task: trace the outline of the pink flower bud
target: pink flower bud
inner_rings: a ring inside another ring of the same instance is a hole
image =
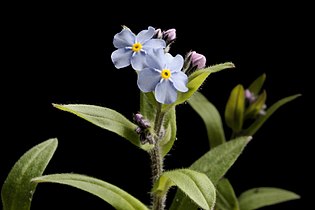
[[[197,67],[197,69],[201,69],[205,67],[206,65],[206,59],[204,55],[194,52],[196,51],[191,51],[189,55],[188,55],[190,59],[192,67]]]
[[[246,89],[245,92],[245,98],[250,102],[248,103],[252,103],[256,100],[256,96],[248,89]]]
[[[133,118],[137,125],[139,125],[140,129],[145,129],[150,127],[150,122],[146,119],[144,118],[142,114],[138,113],[137,113],[135,114],[134,114]],[[141,130],[137,129],[136,132],[138,132]]]
[[[176,38],[176,29],[169,29],[165,31],[163,31],[163,36],[166,42],[169,43],[173,42]]]

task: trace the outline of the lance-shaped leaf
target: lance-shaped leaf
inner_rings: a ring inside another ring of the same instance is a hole
[[[170,151],[176,139],[177,129],[176,121],[176,117],[175,106],[174,106],[170,108],[165,115],[164,122],[164,126],[166,129],[165,134],[160,143],[161,151],[163,157]]]
[[[282,106],[287,103],[295,99],[300,96],[302,95],[300,94],[296,94],[282,99],[273,104],[271,107],[266,110],[266,114],[258,118],[246,129],[242,131],[240,135],[254,135],[258,130],[273,113]]]
[[[62,184],[74,187],[90,193],[102,199],[111,205],[115,208],[121,210],[148,210],[147,206],[131,195],[118,187],[104,181],[91,177],[84,175],[69,173],[65,173],[63,174],[53,174],[34,178],[32,181],[36,183],[55,183]]]
[[[55,151],[58,143],[57,139],[53,138],[45,141],[35,146],[22,155],[12,168],[7,177],[2,187],[1,195],[3,207],[3,210],[30,210],[31,203],[34,193],[36,189],[37,185],[36,183],[31,183],[31,179],[38,176],[41,176],[47,166]]]
[[[140,91],[140,113],[147,119],[151,122],[153,123],[154,122],[157,108],[157,101],[155,100],[153,92],[144,93]],[[153,124],[152,126],[154,126]]]
[[[225,121],[228,126],[234,131],[232,132],[238,133],[242,129],[244,118],[245,98],[245,94],[243,86],[240,84],[233,88],[231,92],[228,100],[226,105],[225,114]]]
[[[239,197],[240,210],[252,210],[257,209],[262,207],[276,204],[292,200],[299,199],[300,197],[299,195],[290,191],[282,189],[270,187],[261,187],[257,188],[254,188],[243,192]]]
[[[251,93],[257,96],[257,94],[258,96],[260,92],[264,83],[266,78],[266,74],[265,73],[263,74],[256,79],[256,80],[252,82],[248,88]]]
[[[217,187],[217,195],[216,206],[221,210],[240,210],[238,200],[236,196],[233,188],[228,179],[224,178],[223,178],[218,182]]]
[[[153,192],[158,193],[164,194],[168,191],[171,186],[176,186],[183,192],[195,203],[201,208],[207,210],[213,209],[215,203],[216,195],[215,188],[210,180],[205,174],[195,171],[188,169],[179,169],[175,170],[169,171],[164,172],[154,185]]]
[[[244,137],[239,137],[235,139],[222,144],[212,149],[206,153],[193,163],[189,168],[207,174],[215,185],[219,179],[223,177],[230,167],[232,166],[243,151],[245,147],[252,138],[253,137],[247,136],[242,136]]]
[[[222,123],[221,117],[218,111],[214,105],[209,101],[207,99],[202,93],[198,92],[196,92],[188,101],[192,108],[197,112],[204,122],[207,132],[210,146],[213,148],[225,142],[226,141]]]
[[[133,144],[145,150],[149,150],[152,146],[150,144],[146,144],[142,145],[140,141],[139,135],[135,131],[137,125],[128,120],[128,119],[118,112],[114,110],[107,108],[93,105],[81,104],[69,104],[65,105],[57,104],[52,104],[57,108],[64,111],[69,112],[94,124],[104,129],[108,130],[117,134],[123,137],[128,140]]]
[[[226,63],[214,65],[203,69],[197,70],[190,75],[189,76],[188,78],[188,82],[187,86],[189,90],[187,92],[183,93],[180,92],[179,91],[177,100],[174,105],[180,104],[184,102],[192,96],[199,88],[204,82],[211,73],[213,73],[226,69],[233,68],[235,67],[233,63],[229,62],[226,62]]]
[[[190,169],[206,174],[210,179],[215,186],[219,179],[224,176],[224,175],[228,170],[235,162],[249,141],[250,141],[251,137],[243,136],[245,137],[240,137],[233,140],[228,141],[212,149],[206,153],[193,163],[190,167]],[[189,199],[181,191],[177,190],[171,206],[170,210],[191,210],[195,209]]]

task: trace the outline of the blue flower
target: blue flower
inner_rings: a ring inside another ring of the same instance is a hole
[[[184,59],[181,55],[177,55],[174,57],[168,53],[164,53],[164,50],[160,49],[153,49],[147,57],[147,67],[138,73],[138,78],[137,82],[139,89],[143,92],[150,92],[154,91],[156,100],[161,103],[166,104],[170,104],[176,101],[177,97],[177,91],[184,92],[188,91],[187,85],[188,79],[187,75],[181,71],[184,63]]]
[[[123,28],[121,32],[117,33],[114,37],[113,42],[114,46],[119,49],[114,51],[111,55],[112,62],[114,63],[115,67],[119,69],[125,67],[129,66],[131,64],[132,68],[136,70],[142,70],[145,66],[145,57],[147,53],[150,49],[157,48],[161,48],[161,49],[165,48],[166,44],[164,40],[160,39],[155,39],[151,38],[155,35],[155,29],[150,26],[147,30],[143,30],[136,35],[128,28]]]

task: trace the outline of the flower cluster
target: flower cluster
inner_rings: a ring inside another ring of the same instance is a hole
[[[118,69],[130,66],[138,73],[137,84],[139,88],[142,92],[154,92],[155,97],[158,102],[164,104],[170,104],[176,101],[178,92],[188,92],[187,82],[188,84],[188,77],[185,71],[189,68],[205,68],[205,57],[193,51],[185,59],[180,55],[172,56],[169,52],[170,46],[176,39],[176,29],[171,29],[164,31],[149,26],[147,30],[143,30],[137,34],[134,34],[129,28],[125,27],[118,33],[114,36],[113,43],[114,47],[118,48],[112,53],[111,58],[114,66]]]

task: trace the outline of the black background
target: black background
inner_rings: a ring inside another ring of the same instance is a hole
[[[13,165],[24,152],[39,143],[50,138],[58,138],[58,147],[44,174],[71,172],[89,175],[114,184],[130,193],[145,203],[149,204],[150,170],[148,155],[117,135],[97,127],[75,116],[52,107],[52,103],[69,103],[92,104],[115,109],[131,119],[133,114],[139,110],[139,91],[136,84],[136,76],[130,68],[116,70],[111,62],[110,55],[114,49],[112,42],[114,35],[120,31],[122,25],[126,25],[136,33],[151,26],[165,30],[172,28],[177,29],[177,39],[169,52],[183,55],[191,49],[207,56],[207,66],[229,61],[235,63],[236,69],[223,71],[210,76],[200,90],[218,109],[223,114],[227,99],[232,88],[239,83],[247,86],[264,72],[267,76],[264,87],[267,92],[267,106],[284,97],[299,93],[303,96],[280,108],[263,126],[256,134],[227,175],[235,189],[237,195],[250,188],[267,186],[283,188],[298,193],[302,199],[271,206],[263,209],[307,209],[310,196],[309,192],[312,183],[310,171],[313,167],[311,160],[311,124],[313,111],[308,100],[311,91],[310,74],[313,70],[311,32],[311,18],[306,5],[265,5],[261,4],[244,6],[227,4],[217,5],[192,3],[177,5],[172,9],[166,2],[153,4],[143,8],[134,4],[127,6],[122,2],[118,5],[89,5],[83,4],[61,5],[45,4],[9,5],[3,8],[6,12],[2,27],[2,49],[1,104],[2,116],[0,155],[0,183],[2,183]],[[202,120],[187,103],[177,107],[178,139],[169,155],[165,158],[165,169],[187,167],[208,149],[206,132]],[[112,209],[109,205],[100,199],[87,193],[70,187],[53,184],[39,184],[33,199],[32,209]],[[231,131],[225,126],[226,136]],[[175,191],[171,190],[169,200]]]

